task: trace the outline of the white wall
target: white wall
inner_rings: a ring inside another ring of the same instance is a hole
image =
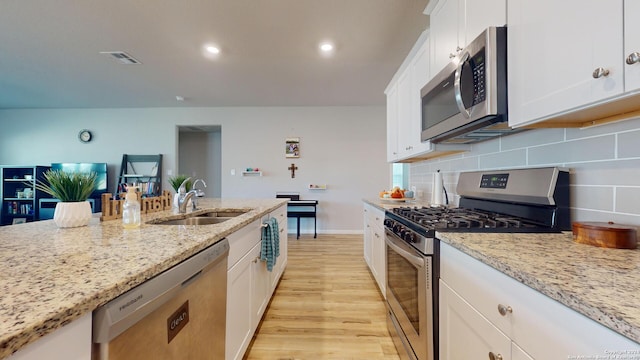
[[[430,199],[431,187],[433,173],[439,169],[443,172],[444,184],[453,203],[457,204],[459,199],[455,193],[455,188],[460,172],[469,171],[532,167],[557,166],[569,168],[571,173],[570,180],[571,211],[572,221],[612,221],[623,224],[640,225],[640,118],[618,123],[583,129],[547,129],[531,130],[518,134],[474,144],[471,151],[463,154],[411,164],[410,184],[425,192],[426,199]]]
[[[277,191],[299,191],[302,198],[320,200],[318,230],[325,233],[362,233],[362,198],[372,197],[390,184],[389,166],[386,162],[386,112],[384,107],[247,107],[243,108],[169,108],[121,109],[0,110],[0,164],[21,164],[46,165],[52,162],[105,162],[109,164],[111,189],[115,181],[123,153],[138,154],[164,154],[164,189],[171,189],[166,180],[167,170],[177,170],[178,125],[221,125],[222,155],[221,195],[226,198],[239,197],[273,197]],[[285,159],[285,137],[300,137],[301,158],[297,159]],[[94,140],[87,145],[77,141],[77,132],[85,127],[94,133]],[[255,166],[264,171],[264,177],[241,177],[241,169]],[[311,191],[307,189],[309,183],[327,184],[328,189],[324,191]],[[287,168],[293,161],[299,168],[293,180]],[[303,220],[303,232],[311,232],[312,222]],[[236,176],[231,175],[231,169],[236,169]]]

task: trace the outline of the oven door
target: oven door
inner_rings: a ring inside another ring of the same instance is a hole
[[[387,302],[391,312],[389,315],[394,317],[393,321],[400,326],[401,331],[397,331],[400,338],[404,337],[411,347],[416,358],[420,360],[433,360],[434,349],[433,336],[433,294],[431,286],[432,266],[432,256],[424,256],[400,239],[390,231],[386,229],[387,293]]]

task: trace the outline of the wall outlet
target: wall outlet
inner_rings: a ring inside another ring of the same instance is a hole
[[[231,169],[230,173],[233,177],[234,175],[235,177],[236,171],[235,169]]]
[[[167,172],[167,176],[171,176],[173,175],[173,171],[172,169],[168,169]]]

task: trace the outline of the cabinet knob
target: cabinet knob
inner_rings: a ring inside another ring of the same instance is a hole
[[[503,357],[499,354],[494,354],[493,352],[489,352],[489,359],[492,360],[503,360]]]
[[[458,53],[462,51],[464,49],[462,47],[458,46],[456,48],[456,52],[458,52]]]
[[[449,59],[455,58],[456,56],[456,54],[452,53],[449,54]]]
[[[513,309],[509,306],[504,305],[502,304],[498,304],[498,313],[499,311],[500,315],[505,316],[508,314],[509,314],[513,313]]]
[[[258,263],[259,260],[260,262],[260,257],[256,257],[252,262],[254,263]]]
[[[640,62],[640,53],[638,52],[632,52],[626,59],[626,63],[630,65]]]
[[[595,69],[592,74],[593,78],[597,79],[603,77],[603,76],[605,77],[609,75],[609,70],[601,67],[599,67]]]

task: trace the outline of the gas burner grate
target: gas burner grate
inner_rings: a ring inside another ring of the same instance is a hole
[[[448,229],[474,229],[491,231],[493,229],[499,230],[506,229],[518,230],[519,229],[531,231],[537,228],[544,229],[544,227],[524,218],[480,210],[461,208],[450,208],[438,207],[434,208],[422,207],[402,207],[393,209],[393,213],[407,220],[429,229],[441,230]]]

